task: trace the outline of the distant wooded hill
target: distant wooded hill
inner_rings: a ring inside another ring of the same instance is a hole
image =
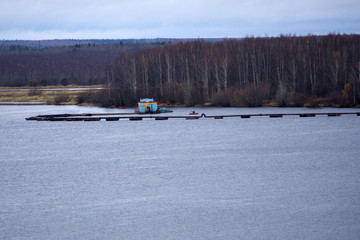
[[[125,53],[134,53],[140,50],[153,48],[167,44],[182,41],[191,41],[191,39],[180,39],[160,38],[158,39],[122,39],[114,40],[110,39],[96,40],[78,40],[74,39],[66,40],[42,40],[38,41],[22,40],[6,40],[0,41],[0,86],[34,86],[78,84],[83,85],[100,84],[105,82],[105,70],[106,66],[114,64],[116,59]],[[205,41],[214,42],[219,41],[222,39],[208,39]]]
[[[0,40],[0,46],[18,46],[34,48],[40,49],[44,48],[53,47],[71,46],[80,45],[86,45],[90,44],[93,45],[116,44],[136,44],[159,43],[174,42],[181,41],[177,39],[163,38],[156,39],[67,39],[45,40]]]
[[[171,38],[157,38],[155,39],[67,39],[45,40],[0,40],[0,47],[8,46],[17,47],[22,46],[20,47],[25,47],[37,49],[41,49],[45,48],[54,47],[73,46],[80,45],[103,45],[110,44],[131,45],[154,44],[160,44],[182,42],[193,41],[198,39],[190,38],[179,39]],[[221,41],[225,38],[206,38],[202,41],[211,42],[216,42]]]
[[[78,84],[83,85],[99,84],[104,83],[106,66],[114,64],[115,60],[123,53],[133,53],[141,49],[156,47],[167,42],[125,40],[121,41],[113,40],[49,40],[47,41],[0,41],[0,86],[34,86]]]

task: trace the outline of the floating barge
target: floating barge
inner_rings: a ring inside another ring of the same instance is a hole
[[[133,116],[139,113],[94,113],[72,114],[60,114],[44,115],[40,115],[33,117],[26,118],[26,120],[47,121],[98,121],[102,120],[111,121],[118,121],[121,119],[127,119],[131,121],[137,121],[145,119],[165,120],[172,119],[177,119],[196,120],[202,118],[224,119],[225,118],[243,118],[260,117],[281,118],[284,116],[297,116],[305,118],[306,117],[326,116],[331,117],[338,117],[344,115],[355,115],[360,116],[360,112],[343,112],[339,113],[293,113],[271,114],[251,114],[229,115],[207,115],[203,113],[198,115],[174,116],[164,116],[160,115],[156,116],[151,115]]]
[[[155,100],[151,98],[146,98],[144,99],[140,99],[140,101],[138,103],[138,113],[142,113],[146,114],[147,113],[159,113],[158,108],[158,106],[157,102],[153,101]]]
[[[169,113],[174,111],[165,108],[159,107],[158,106],[157,102],[152,98],[143,98],[145,99],[140,99],[140,101],[138,103],[138,108],[135,112],[139,114],[152,114]]]

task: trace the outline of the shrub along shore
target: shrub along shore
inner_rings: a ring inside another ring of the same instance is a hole
[[[82,104],[87,105],[98,105],[90,102],[91,101],[86,102],[82,100],[84,96],[93,95],[97,92],[99,88],[103,88],[103,85],[94,85],[86,86],[74,85],[64,86],[58,85],[60,86],[48,86],[39,88],[33,87],[0,87],[0,102],[5,103],[10,103],[14,102],[19,103],[28,103],[35,102],[37,103],[42,102],[46,104],[53,105],[78,105]],[[74,89],[79,88],[79,91]],[[53,90],[55,89],[62,89],[60,90]]]
[[[0,102],[5,103],[33,103],[41,103],[52,105],[84,105],[91,106],[114,107],[118,106],[104,103],[104,98],[106,101],[108,93],[108,89],[103,89],[99,90],[99,88],[104,88],[104,85],[94,85],[88,86],[72,85],[70,86],[48,86],[40,88],[30,87],[0,87]],[[251,94],[248,96],[240,91],[231,91],[218,94],[208,101],[202,104],[187,105],[182,103],[174,102],[163,102],[159,101],[159,106],[172,107],[182,107],[186,106],[205,107],[217,106],[220,107],[360,107],[359,105],[348,105],[346,99],[346,91],[344,90],[342,95],[328,98],[322,97],[317,98],[305,95],[300,95],[292,97],[293,100],[285,103],[276,99],[268,100],[261,99],[261,96],[258,96],[259,100],[249,98],[254,95]],[[125,107],[134,107],[134,105],[129,105]],[[253,103],[254,101],[258,103],[255,106]],[[55,89],[60,89],[60,88],[64,90],[52,90]],[[80,90],[73,90],[77,88]]]

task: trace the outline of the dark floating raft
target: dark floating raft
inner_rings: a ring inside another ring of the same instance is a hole
[[[208,116],[203,113],[201,115],[173,116],[153,116],[151,115],[133,116],[137,113],[94,113],[72,114],[60,114],[40,115],[26,118],[26,120],[47,121],[101,121],[103,118],[107,121],[118,121],[121,119],[127,119],[131,121],[137,121],[149,118],[153,118],[156,120],[167,120],[172,118],[177,119],[196,120],[202,118],[211,118],[215,119],[234,118],[243,118],[260,117],[281,118],[284,116],[314,117],[321,115],[331,117],[337,117],[343,115],[355,115],[360,116],[360,112],[344,112],[340,113],[293,113],[271,114],[252,114],[230,115],[210,115]]]

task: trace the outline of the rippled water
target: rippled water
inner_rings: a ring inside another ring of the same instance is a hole
[[[117,122],[47,122],[25,121],[24,117],[54,113],[125,112],[134,111],[71,106],[0,106],[0,239],[357,239],[360,235],[360,156],[360,118],[355,115],[344,115],[340,117],[319,116],[314,118],[302,118],[295,116],[279,118],[255,117],[250,119],[230,118],[219,120],[202,118],[198,120],[171,119],[164,121],[149,119],[138,121],[121,120]],[[192,110],[209,115],[230,114],[359,111],[355,109],[232,108],[175,108],[173,115],[186,115]]]

